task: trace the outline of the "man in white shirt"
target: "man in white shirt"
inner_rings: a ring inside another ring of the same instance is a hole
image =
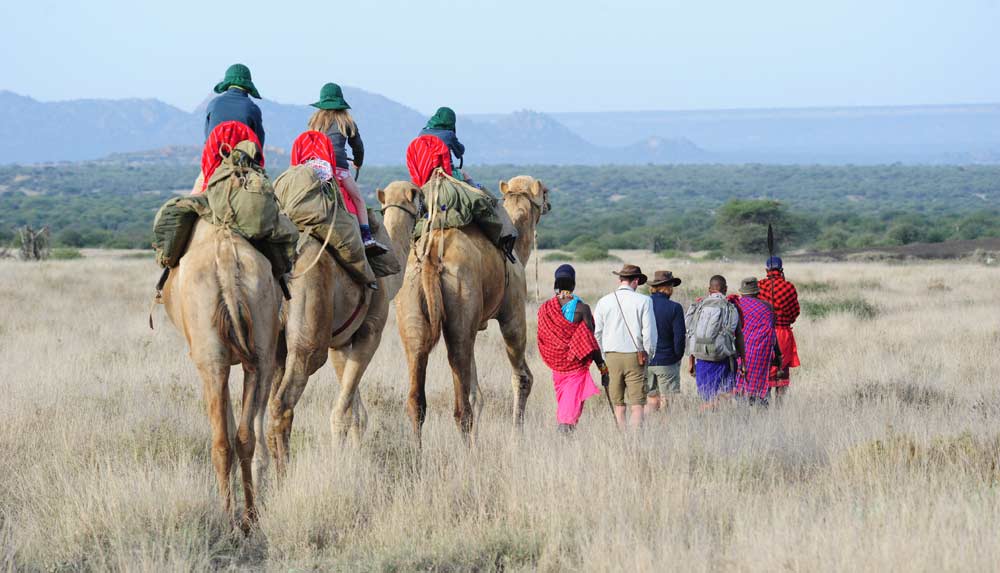
[[[610,376],[608,391],[619,428],[624,429],[627,404],[630,411],[629,425],[636,430],[641,426],[644,405],[646,401],[645,369],[656,348],[657,336],[651,298],[636,292],[638,286],[646,283],[647,278],[638,266],[626,264],[620,271],[613,273],[619,277],[619,285],[616,290],[600,299],[594,310],[595,336],[604,353]]]

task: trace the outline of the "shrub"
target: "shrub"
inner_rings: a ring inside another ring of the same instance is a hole
[[[835,313],[844,313],[853,315],[858,318],[865,320],[876,318],[879,309],[859,296],[846,298],[817,301],[802,301],[801,306],[803,314],[815,319],[821,319]]]
[[[83,258],[82,252],[75,248],[53,248],[50,253],[50,259],[59,260],[70,260]]]
[[[583,262],[587,262],[611,260],[619,260],[618,258],[610,254],[606,248],[595,245],[584,245],[575,251],[574,255],[574,259]]]
[[[566,262],[574,260],[574,256],[571,254],[559,251],[549,253],[545,254],[542,258],[542,262]]]

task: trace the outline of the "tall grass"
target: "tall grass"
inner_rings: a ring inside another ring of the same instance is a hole
[[[801,359],[785,408],[759,412],[736,408],[701,415],[690,377],[674,410],[652,418],[638,437],[615,433],[603,396],[588,401],[578,432],[570,440],[556,434],[552,381],[534,346],[534,304],[529,304],[528,356],[536,379],[523,432],[510,429],[510,374],[497,327],[481,332],[476,353],[486,404],[475,447],[463,448],[451,417],[452,382],[442,347],[431,356],[424,449],[414,450],[404,409],[407,376],[404,356],[392,321],[361,389],[369,410],[370,428],[359,450],[332,445],[327,422],[337,387],[329,364],[312,379],[296,412],[291,468],[284,482],[269,481],[263,493],[260,527],[247,539],[233,532],[219,505],[209,454],[209,432],[198,381],[183,340],[158,309],[153,333],[146,325],[149,296],[158,274],[152,261],[109,259],[0,264],[0,452],[0,568],[12,570],[202,570],[211,569],[437,571],[593,570],[778,571],[992,570],[1000,560],[996,532],[1000,526],[1000,396],[995,375],[1000,365],[998,270],[969,264],[904,266],[854,263],[787,265],[790,281],[831,286],[803,289],[803,302],[863,299],[878,305],[873,317],[845,311],[803,316],[795,328]],[[718,271],[733,283],[763,270],[741,264],[704,262],[671,268],[685,282],[674,297],[686,306]],[[577,263],[579,293],[591,303],[613,287],[618,262]],[[651,275],[663,259],[629,252],[614,253]],[[541,282],[547,287],[558,262],[541,262]],[[928,276],[946,277],[948,292],[928,289]]]

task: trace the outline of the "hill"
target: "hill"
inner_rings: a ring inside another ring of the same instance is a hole
[[[786,163],[867,164],[901,162],[914,163],[995,163],[1000,161],[1000,104],[962,105],[780,109],[566,113],[553,113],[552,117],[588,141],[613,146],[627,146],[641,137],[686,138],[712,154],[714,161],[729,163]]]
[[[170,162],[196,162],[203,141],[204,111],[206,103],[189,113],[156,100],[78,100],[59,102],[42,102],[10,92],[0,91],[0,164],[94,160],[114,154],[113,161],[137,159],[149,164],[161,157]],[[524,110],[495,119],[459,120],[459,134],[468,149],[467,162],[479,164],[518,163],[555,164],[650,163],[702,161],[709,156],[689,141],[665,141],[653,148],[642,146],[612,148],[589,142],[547,115]],[[403,163],[406,146],[426,123],[424,114],[382,96],[347,86],[344,93],[360,126],[366,149],[367,165],[397,165]],[[265,145],[271,147],[280,167],[287,165],[287,153],[294,138],[305,129],[313,109],[307,105],[284,104],[266,100],[260,101],[266,133]]]

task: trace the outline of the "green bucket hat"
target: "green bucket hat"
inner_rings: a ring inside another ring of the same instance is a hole
[[[456,113],[450,108],[441,106],[429,120],[426,125],[425,129],[443,129],[452,131],[456,131]]]
[[[245,90],[254,98],[260,99],[261,97],[254,84],[251,77],[251,73],[248,67],[242,64],[233,64],[227,69],[223,81],[217,84],[214,89],[215,93],[222,93],[233,86],[241,88]]]
[[[342,89],[338,84],[332,83],[327,83],[321,88],[319,101],[311,104],[314,107],[325,110],[342,110],[349,109],[352,107],[344,100]]]

